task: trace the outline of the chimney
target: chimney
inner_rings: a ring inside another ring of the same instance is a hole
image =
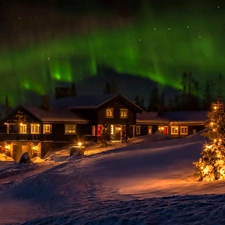
[[[71,92],[70,88],[64,87],[56,87],[55,90],[55,98],[57,99],[65,97],[71,96]]]
[[[47,111],[50,109],[50,105],[49,98],[47,95],[43,95],[45,96],[42,96],[42,104],[41,108],[42,108]]]

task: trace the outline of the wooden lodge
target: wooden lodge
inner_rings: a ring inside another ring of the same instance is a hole
[[[207,111],[169,112],[165,112],[162,116],[155,112],[146,112],[127,98],[122,95],[109,95],[93,96],[68,96],[57,98],[51,103],[44,97],[42,107],[34,106],[18,106],[9,113],[2,121],[4,128],[0,135],[1,145],[6,149],[4,150],[18,162],[23,152],[29,152],[31,157],[37,156],[43,158],[49,150],[76,144],[79,141],[83,142],[88,141],[99,141],[102,137],[103,130],[107,129],[110,136],[110,140],[115,141],[121,141],[123,136],[123,130],[129,128],[129,138],[144,135],[152,135],[157,131],[162,134],[169,135],[173,137],[184,137],[195,133],[201,130],[203,130],[207,115]]]
[[[57,99],[49,105],[44,103],[42,107],[32,106],[18,106],[3,119],[4,126],[4,130],[0,136],[2,143],[8,152],[15,160],[19,160],[23,152],[28,152],[32,156],[44,157],[49,150],[58,148],[63,146],[72,145],[79,141],[85,141],[90,140],[97,141],[101,136],[101,131],[107,126],[110,131],[111,140],[116,141],[120,141],[122,138],[122,131],[126,125],[130,127],[132,138],[135,134],[136,114],[142,112],[141,108],[125,97],[121,95],[106,95],[102,96],[79,96],[75,97],[71,96]]]

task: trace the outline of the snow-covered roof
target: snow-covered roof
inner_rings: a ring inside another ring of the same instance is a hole
[[[145,111],[140,114],[139,112],[137,115],[137,116],[136,120],[137,124],[151,124],[153,123],[157,125],[158,124],[167,124],[171,121],[169,119],[163,116],[159,116],[157,112],[147,112]]]
[[[71,96],[54,100],[51,104],[51,105],[55,107],[66,108],[96,108],[102,104],[108,101],[116,96],[117,95],[113,95],[109,94],[110,95],[91,95],[75,96]]]
[[[23,108],[32,114],[43,122],[72,122],[76,123],[85,124],[89,122],[89,121],[72,112],[68,109],[56,108],[51,108],[48,110],[35,106],[22,106]]]
[[[148,124],[153,123],[157,124],[162,123],[169,123],[173,124],[184,123],[195,123],[204,124],[207,119],[207,111],[176,111],[174,112],[166,112],[162,114],[164,115],[158,115],[158,113],[156,112],[144,112],[141,114],[137,114],[137,123],[140,124]]]
[[[134,108],[138,111],[141,112],[143,111],[140,107],[130,100],[122,95],[106,94],[108,95],[89,95],[75,96],[71,96],[63,98],[57,99],[51,102],[52,107],[72,109],[81,108],[90,108],[95,109],[99,107],[105,103],[117,97],[119,97],[126,101],[130,106]]]

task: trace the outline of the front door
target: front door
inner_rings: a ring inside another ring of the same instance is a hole
[[[121,140],[122,138],[122,125],[115,125],[114,128],[114,140]]]
[[[164,129],[164,134],[168,134],[168,126],[165,126]]]

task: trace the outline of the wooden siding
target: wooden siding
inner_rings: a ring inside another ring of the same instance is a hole
[[[104,107],[100,107],[97,113],[97,118],[98,124],[124,124],[122,125],[128,124],[132,125],[136,123],[136,112],[129,108],[123,103],[119,101],[115,101],[117,100],[115,99],[105,104],[104,103]],[[120,109],[128,109],[128,114],[127,118],[120,118]],[[113,108],[113,118],[106,118],[106,109],[109,108]]]
[[[135,130],[135,135],[137,136],[148,135],[152,135],[150,134],[148,134],[148,127],[151,126],[152,126],[152,133],[153,135],[157,130],[158,132],[158,125],[138,125],[136,126],[140,126],[140,134],[136,134],[136,127]]]
[[[183,124],[181,125],[172,125],[174,126],[178,126],[178,134],[171,134],[171,126],[169,126],[169,134],[173,137],[185,137],[191,135],[192,135],[196,132],[198,132],[204,129],[206,127],[202,125],[188,126],[186,123],[185,125]],[[184,135],[186,134],[181,134],[180,131],[180,127],[185,127],[183,126],[187,126],[188,130],[188,134]]]

